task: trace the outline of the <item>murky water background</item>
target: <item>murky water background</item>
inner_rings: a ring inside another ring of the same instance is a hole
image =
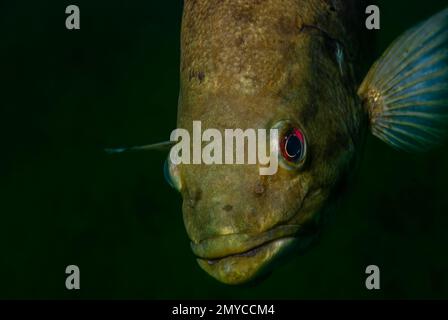
[[[175,127],[178,94],[179,40],[181,1],[102,1],[78,1],[81,11],[81,31],[71,33],[65,29],[65,1],[34,1],[1,3],[0,8],[0,109],[2,149],[0,159],[0,298],[392,298],[448,298],[448,198],[446,194],[448,175],[448,146],[423,156],[414,156],[395,152],[375,138],[369,138],[361,167],[351,193],[334,213],[334,220],[324,231],[321,241],[304,256],[296,256],[259,284],[238,288],[221,285],[204,273],[197,265],[190,250],[181,215],[181,197],[164,182],[162,168],[165,155],[161,153],[144,153],[115,157],[108,156],[101,151],[103,147],[148,143],[164,140]],[[377,33],[374,56],[378,56],[395,37],[408,28],[444,7],[443,1],[384,1],[379,1],[382,15],[382,29]],[[65,289],[65,266],[76,263],[81,269],[81,291],[71,293]],[[365,269],[370,263],[381,267],[381,291],[371,292],[364,288]]]

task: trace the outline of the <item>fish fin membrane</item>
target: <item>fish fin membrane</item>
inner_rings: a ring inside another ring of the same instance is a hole
[[[119,148],[108,148],[104,149],[105,152],[110,154],[114,154],[127,152],[148,151],[158,150],[161,151],[165,151],[172,147],[175,143],[176,142],[171,141],[167,141],[163,142],[142,146],[138,146]]]
[[[410,152],[423,152],[441,144],[446,136],[448,124],[448,7],[432,17],[406,32],[394,42],[377,62],[373,65],[359,89],[358,94],[363,101],[369,115],[370,125],[373,134],[393,147],[400,150]]]

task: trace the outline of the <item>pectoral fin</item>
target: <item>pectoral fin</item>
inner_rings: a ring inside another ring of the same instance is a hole
[[[163,142],[141,146],[137,146],[121,148],[108,148],[104,151],[110,154],[114,154],[126,152],[146,151],[157,150],[161,151],[165,151],[172,147],[176,142],[171,141],[167,141]]]
[[[363,101],[369,115],[372,133],[379,138],[397,149],[412,152],[425,151],[441,143],[446,134],[448,125],[448,8],[406,32],[393,43],[379,60],[372,67],[361,86],[358,93]]]

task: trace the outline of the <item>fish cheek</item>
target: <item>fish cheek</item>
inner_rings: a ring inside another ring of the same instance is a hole
[[[301,199],[298,203],[298,211],[292,221],[301,224],[308,224],[318,216],[318,212],[326,200],[329,188],[327,177],[328,170],[329,172],[328,164],[322,156],[322,153],[325,148],[317,142],[312,142],[319,139],[313,139],[312,134],[309,140],[311,140],[307,147],[307,158],[302,167],[295,174],[297,175],[292,179],[296,182],[294,187],[301,191],[299,196],[295,199]],[[312,116],[316,117],[317,112]]]
[[[308,168],[311,178],[309,193],[310,202],[315,202],[313,203],[316,218],[319,218],[319,211],[335,200],[342,190],[346,190],[347,182],[347,175],[350,170],[354,153],[353,145],[349,136],[336,128],[333,128],[326,132],[318,141],[318,142],[310,147],[309,159]]]
[[[268,222],[265,224],[271,226],[275,225],[289,223],[289,220],[295,216],[301,214],[300,209],[302,205],[302,201],[305,195],[308,181],[301,173],[295,170],[290,171],[280,168],[276,175],[267,177],[266,180],[266,192],[261,196],[255,195],[259,197],[258,204],[264,215],[263,219]]]

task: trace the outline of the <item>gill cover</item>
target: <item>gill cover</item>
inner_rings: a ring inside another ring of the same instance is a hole
[[[448,8],[424,22],[409,30],[396,40],[373,66],[360,87],[358,94],[364,102],[370,118],[370,125],[373,134],[390,145],[397,149],[412,152],[425,151],[441,143],[448,125]]]

